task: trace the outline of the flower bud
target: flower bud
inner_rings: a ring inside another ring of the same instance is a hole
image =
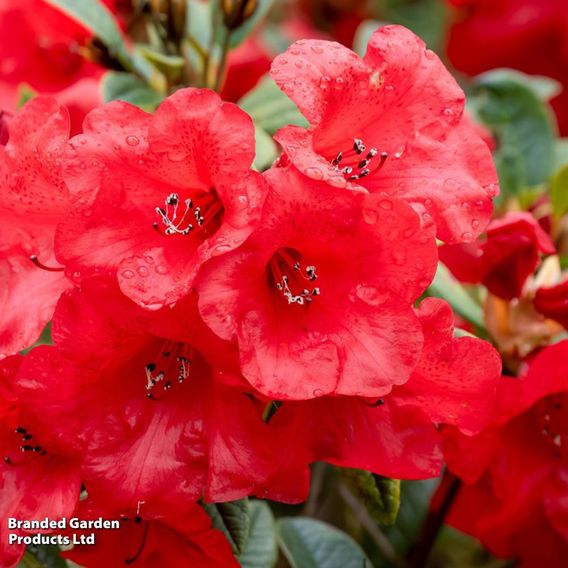
[[[257,0],[222,0],[221,4],[223,13],[224,23],[227,29],[233,30],[238,28],[253,15],[258,5]]]

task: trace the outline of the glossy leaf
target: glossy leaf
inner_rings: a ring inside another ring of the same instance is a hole
[[[153,111],[163,99],[164,97],[152,89],[142,80],[128,73],[114,72],[110,71],[104,75],[102,82],[103,101],[108,102],[115,100],[120,100],[128,102],[137,106],[147,111]]]
[[[523,75],[512,71],[505,72],[499,70],[483,74],[477,78],[470,101],[472,109],[483,123],[490,129],[497,142],[497,149],[494,154],[503,196],[519,194],[524,188],[530,187],[548,180],[553,168],[554,143],[555,133],[551,111],[547,105],[523,79]]]
[[[328,524],[314,519],[298,517],[299,518],[282,518],[277,522],[279,543],[282,551],[292,568],[372,568],[372,564],[358,544],[348,535]]]
[[[274,134],[279,128],[290,124],[308,127],[308,123],[292,101],[281,91],[273,80],[269,76],[265,76],[258,84],[258,85],[239,101],[239,106],[244,110],[251,115],[256,125],[262,128],[270,134]]]
[[[257,171],[263,171],[269,168],[277,156],[278,152],[276,144],[268,133],[260,127],[256,126],[255,127],[256,154],[253,166]]]
[[[248,540],[251,528],[250,508],[248,498],[236,501],[223,503],[211,503],[202,505],[204,509],[212,519],[212,526],[217,529],[222,531],[229,541],[235,554],[238,555],[244,551]]]
[[[485,329],[485,325],[482,308],[467,292],[461,284],[449,271],[443,264],[439,263],[437,271],[433,281],[427,291],[428,295],[441,298],[447,301],[458,314],[482,330]]]
[[[351,491],[366,507],[369,513],[376,522],[384,526],[392,525],[396,520],[400,504],[400,481],[379,476],[375,476],[371,473],[363,470],[355,469],[343,468],[338,470],[341,476],[349,487]]]
[[[255,500],[250,502],[250,530],[247,542],[242,552],[238,557],[239,562],[243,568],[272,568],[276,563],[278,555],[278,549],[276,537],[276,527],[273,515],[267,503]]]
[[[550,183],[550,195],[554,214],[559,217],[568,210],[568,165],[566,165],[557,172],[553,177]]]

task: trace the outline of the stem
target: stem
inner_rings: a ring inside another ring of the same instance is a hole
[[[355,515],[372,539],[378,549],[386,560],[394,567],[401,568],[405,566],[403,561],[397,554],[391,543],[386,536],[380,529],[365,507],[353,494],[344,483],[338,483],[338,489],[339,493],[347,505],[351,508]]]
[[[326,470],[326,464],[323,462],[316,462],[313,466],[311,481],[310,493],[308,499],[305,504],[302,514],[303,516],[314,517],[317,511],[320,496],[323,486]]]
[[[221,56],[216,72],[216,78],[214,88],[215,92],[219,92],[222,86],[224,76],[227,57],[229,50],[229,44],[231,36],[231,31],[227,29],[223,40]]]
[[[440,505],[436,510],[430,510],[422,526],[421,533],[418,540],[410,550],[407,556],[407,564],[408,568],[423,568],[426,564],[429,558],[434,545],[447,516],[459,492],[461,485],[461,480],[453,475],[446,473],[444,477],[450,481],[447,486]]]

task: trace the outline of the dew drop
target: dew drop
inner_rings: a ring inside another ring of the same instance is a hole
[[[238,197],[238,201],[240,205],[245,206],[247,206],[249,202],[248,198],[246,195],[242,195]]]
[[[313,52],[317,54],[323,54],[324,51],[322,47],[318,45],[312,45],[311,48],[312,52]]]
[[[126,137],[126,141],[127,145],[132,146],[136,146],[139,144],[139,140],[136,136],[130,135]]]
[[[371,209],[365,209],[363,212],[363,217],[366,223],[371,224],[369,225],[374,225],[377,223],[378,219],[378,214],[375,210]]]
[[[324,175],[321,169],[320,168],[311,166],[306,169],[306,174],[310,177],[314,179],[319,180],[323,179]]]
[[[433,51],[429,49],[425,49],[424,53],[426,58],[431,60],[436,58],[434,57],[436,57],[434,52]]]
[[[468,243],[468,242],[472,242],[474,238],[472,233],[468,232],[464,232],[461,236],[462,241]]]
[[[320,397],[324,395],[324,391],[321,389],[314,389],[313,392],[314,397]]]
[[[479,227],[480,223],[481,222],[477,219],[473,219],[471,223],[473,229],[477,229]]]
[[[330,77],[326,76],[322,76],[319,84],[321,89],[328,89],[331,81]]]
[[[399,158],[402,156],[406,149],[406,147],[405,145],[401,145],[394,154],[394,157],[398,159]]]
[[[388,200],[383,200],[379,202],[379,207],[380,207],[385,210],[391,210],[393,209],[393,205],[392,201]]]
[[[132,279],[135,275],[133,271],[128,269],[126,271],[125,269],[122,273],[123,278],[128,279]]]
[[[157,264],[159,265],[155,266],[155,272],[159,274],[164,275],[168,273],[168,271],[169,271],[167,266],[161,264]]]
[[[136,268],[136,272],[142,277],[147,277],[149,273],[149,272],[148,268],[145,266],[140,266]]]

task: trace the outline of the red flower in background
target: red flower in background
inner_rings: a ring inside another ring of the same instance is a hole
[[[235,50],[230,52],[227,63],[227,72],[221,95],[224,100],[236,102],[252,89],[265,74],[269,71],[272,58],[266,47],[262,43],[259,38],[253,36],[247,40]]]
[[[173,303],[191,291],[194,279],[204,261],[235,248],[247,238],[258,220],[265,195],[265,183],[261,176],[249,169],[255,154],[255,141],[252,120],[234,104],[222,102],[218,95],[209,90],[185,89],[178,91],[162,103],[153,116],[125,102],[110,103],[90,113],[84,123],[84,133],[72,139],[66,159],[65,178],[74,197],[70,210],[57,236],[57,251],[66,262],[70,274],[82,278],[101,271],[116,273],[123,292],[140,304],[152,310]]]
[[[23,358],[16,356],[0,361],[0,458],[0,519],[0,564],[7,567],[15,566],[25,549],[25,545],[9,544],[9,534],[25,534],[21,529],[8,530],[7,518],[28,519],[42,519],[48,517],[54,521],[72,514],[78,501],[80,490],[79,459],[51,430],[39,425],[35,415],[24,410],[12,387]]]
[[[492,221],[488,226],[486,239],[476,243],[455,245],[445,245],[439,248],[440,259],[461,282],[482,283],[496,296],[509,300],[520,296],[527,278],[532,275],[540,262],[541,254],[552,254],[556,251],[553,242],[530,213],[522,212],[509,212],[503,218]]]
[[[2,40],[0,47],[0,109],[14,110],[17,104],[21,85],[27,85],[40,94],[50,94],[69,109],[73,133],[80,132],[82,121],[87,112],[102,102],[98,81],[105,69],[86,60],[80,53],[80,47],[90,39],[90,33],[69,17],[43,0],[0,0],[0,36]],[[112,9],[116,9],[113,0],[104,1]]]
[[[276,168],[265,174],[273,187],[266,201],[260,226],[243,246],[208,263],[197,282],[200,313],[209,327],[223,339],[238,339],[242,372],[249,382],[264,395],[279,399],[302,399],[319,397],[330,393],[373,397],[387,394],[394,385],[406,382],[419,357],[423,340],[419,322],[411,305],[428,286],[435,271],[437,252],[432,232],[420,226],[420,219],[408,205],[385,196],[343,191],[305,177],[294,169]]]
[[[447,0],[456,7],[455,22],[450,30],[448,49],[449,59],[456,68],[471,75],[475,75],[494,68],[505,67],[513,68],[527,73],[552,77],[562,83],[563,92],[552,101],[563,136],[568,134],[568,36],[566,32],[568,25],[568,4],[563,0]]]
[[[6,114],[1,119],[7,123],[6,145],[0,145],[0,276],[3,286],[0,296],[0,310],[2,317],[0,332],[0,357],[12,354],[32,344],[50,319],[59,296],[70,284],[61,269],[56,268],[59,264],[54,254],[54,237],[57,223],[68,214],[69,198],[62,176],[62,157],[69,135],[69,116],[52,98],[38,97],[30,102],[18,113],[6,120]],[[33,254],[40,263],[56,269],[41,269],[29,260]]]
[[[473,241],[485,227],[491,215],[493,198],[498,192],[497,177],[488,148],[468,121],[463,121],[464,94],[440,61],[417,36],[400,26],[384,26],[372,34],[364,59],[337,43],[316,40],[300,41],[274,60],[271,74],[284,92],[291,97],[312,125],[308,130],[293,126],[282,128],[275,136],[291,162],[307,176],[336,186],[387,194],[408,201],[422,214],[425,223],[435,220],[438,237],[449,242]]]
[[[184,568],[188,566],[195,568],[238,568],[239,564],[233,555],[231,547],[225,536],[220,531],[211,528],[211,520],[201,507],[195,505],[186,512],[174,514],[165,519],[145,518],[143,506],[138,510],[133,509],[128,516],[115,514],[115,518],[121,518],[120,529],[95,531],[95,546],[77,546],[64,554],[65,557],[87,568],[122,568],[126,565],[134,564],[141,568]],[[81,502],[78,512],[78,519],[85,520],[103,518],[110,519],[114,516],[107,510],[102,510],[91,500]]]
[[[547,566],[562,566],[568,551],[566,540],[568,536],[568,468],[568,375],[566,371],[566,359],[568,355],[568,340],[541,350],[518,379],[503,377],[492,424],[477,437],[466,437],[454,431],[446,431],[445,454],[448,466],[453,473],[463,479],[464,483],[449,517],[449,524],[477,537],[498,556],[521,558],[526,566],[536,566],[547,560]],[[541,543],[545,548],[536,548]]]
[[[534,306],[537,311],[546,317],[555,320],[565,327],[568,327],[568,279],[555,286],[538,288],[534,298]]]
[[[294,440],[294,454],[305,451],[305,462],[326,461],[345,467],[366,469],[384,476],[416,479],[439,475],[442,463],[441,438],[435,425],[452,424],[468,434],[477,432],[486,426],[490,419],[501,367],[498,354],[489,344],[476,338],[453,338],[452,310],[444,301],[426,298],[421,304],[418,313],[425,337],[424,349],[416,368],[408,382],[399,387],[395,386],[390,394],[379,400],[350,397],[325,397],[305,402],[284,402],[269,424],[281,432],[283,439]],[[298,440],[306,440],[305,446],[298,445]]]

